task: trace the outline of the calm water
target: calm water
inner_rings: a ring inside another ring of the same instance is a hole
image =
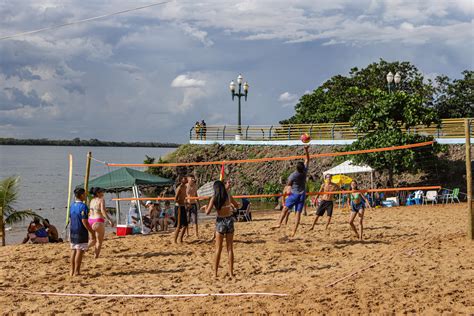
[[[153,157],[161,157],[175,149],[169,148],[145,148],[79,147],[31,146],[0,146],[0,179],[9,176],[15,175],[20,176],[20,197],[15,209],[33,209],[40,215],[50,220],[62,232],[64,228],[67,201],[68,169],[68,154],[72,154],[74,159],[73,180],[73,187],[82,183],[84,179],[86,156],[88,151],[92,152],[93,157],[101,161],[131,163],[142,163],[146,155]],[[26,233],[27,222],[16,224],[6,235],[8,244],[20,242]],[[92,161],[91,170],[91,179],[104,174],[110,170],[101,163]],[[108,206],[115,206],[115,202],[111,201],[112,195],[106,195],[106,202]],[[124,204],[122,208],[122,215],[128,210],[128,204]],[[130,192],[123,195],[130,196]]]

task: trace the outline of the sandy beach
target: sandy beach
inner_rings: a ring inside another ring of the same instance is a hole
[[[235,246],[235,266],[236,278],[232,280],[226,276],[227,255],[223,252],[219,279],[212,277],[212,260],[214,244],[206,241],[212,236],[213,222],[203,223],[201,241],[189,236],[183,245],[173,245],[171,233],[119,238],[109,234],[100,258],[94,260],[90,250],[85,256],[82,269],[83,277],[68,277],[69,244],[15,245],[0,248],[0,309],[2,313],[81,314],[135,313],[222,314],[251,313],[346,313],[416,313],[429,314],[452,313],[460,314],[474,313],[474,243],[466,238],[467,213],[465,204],[375,209],[366,212],[364,241],[355,240],[348,228],[348,211],[336,210],[330,230],[324,232],[325,217],[313,232],[307,232],[314,216],[302,217],[303,224],[295,238],[288,238],[293,223],[275,232],[269,229],[279,215],[275,212],[254,213],[255,221],[248,223],[236,223]],[[65,297],[37,296],[26,293],[37,291],[100,294],[181,294],[206,293],[269,292],[289,294],[285,297],[255,297],[129,298]]]

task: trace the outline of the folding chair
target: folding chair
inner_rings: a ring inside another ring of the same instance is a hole
[[[251,202],[246,199],[242,199],[243,205],[245,207],[244,200],[247,200],[246,203],[247,204],[245,209],[241,209],[237,210],[237,214],[236,215],[237,221],[250,221],[252,220],[251,215],[250,208],[251,210]]]

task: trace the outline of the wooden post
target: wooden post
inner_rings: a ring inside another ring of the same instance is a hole
[[[471,136],[470,129],[470,119],[465,119],[465,134],[466,140],[465,144],[466,150],[466,170],[467,192],[468,214],[469,218],[468,219],[468,236],[470,240],[474,240],[474,212],[472,204],[472,193],[473,195],[472,186],[471,149],[471,145],[470,140]]]
[[[120,222],[120,211],[121,213],[120,205],[120,201],[117,200],[116,203],[116,224],[117,226]],[[117,198],[120,198],[120,196],[119,192],[116,192]]]
[[[4,218],[3,209],[4,208],[0,207],[0,230],[2,246],[5,246],[5,231]]]
[[[84,183],[84,189],[86,192],[86,204],[88,204],[88,185],[90,173],[90,166],[91,162],[92,154],[91,152],[88,152],[87,156],[86,165],[86,169]]]

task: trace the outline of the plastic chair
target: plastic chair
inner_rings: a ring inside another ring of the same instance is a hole
[[[437,203],[437,199],[438,195],[437,191],[427,191],[425,196],[423,198],[423,204],[425,204],[425,205],[429,202],[431,202],[433,206],[435,202],[436,203]]]
[[[441,192],[441,193],[439,197],[439,201],[440,200],[442,204],[447,203],[447,198],[449,194],[450,190],[448,189],[443,189]]]
[[[447,194],[446,198],[446,202],[447,204],[450,199],[452,204],[453,203],[455,202],[453,201],[457,201],[459,204],[460,202],[459,196],[460,190],[459,188],[454,188],[451,194]]]
[[[247,204],[245,209],[241,209],[237,210],[237,221],[250,221],[252,220],[251,215],[251,203],[246,199],[242,199],[243,205],[244,207],[244,200],[246,200],[245,203]]]

